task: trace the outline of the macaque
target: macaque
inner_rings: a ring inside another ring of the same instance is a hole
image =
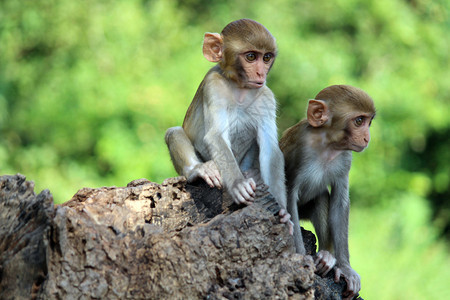
[[[352,151],[359,152],[363,151],[368,145],[370,137],[369,129],[375,114],[375,109],[373,101],[370,96],[360,89],[346,85],[334,85],[321,90],[314,99],[309,101],[306,118],[284,132],[280,141],[280,146],[285,158],[288,195],[288,211],[292,216],[294,224],[294,239],[297,252],[304,255],[305,251],[299,223],[299,219],[309,219],[314,226],[319,242],[319,251],[315,260],[317,273],[324,276],[336,265],[335,274],[336,283],[342,275],[348,284],[343,296],[351,300],[360,290],[360,276],[350,267],[348,243],[349,199],[349,174],[352,158]]]
[[[200,85],[187,111],[182,127],[168,128],[165,138],[176,171],[187,178],[189,183],[201,178],[211,187],[224,188],[236,203],[250,205],[254,200],[258,177],[269,187],[269,192],[275,197],[282,208],[279,213],[281,222],[291,224],[289,215],[286,211],[286,193],[283,155],[278,145],[276,118],[276,102],[273,94],[266,84],[266,77],[272,66],[277,54],[276,40],[264,26],[254,20],[242,19],[228,24],[221,33],[205,33],[203,45],[203,55],[208,61],[217,63],[206,75]],[[244,173],[253,175],[244,177]]]

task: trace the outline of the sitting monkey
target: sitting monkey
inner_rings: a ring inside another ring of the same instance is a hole
[[[217,63],[206,75],[201,83],[187,112],[182,127],[175,127],[168,129],[165,138],[176,171],[187,178],[189,183],[200,178],[212,187],[225,188],[236,203],[249,205],[255,200],[256,178],[260,176],[280,205],[279,217],[282,223],[288,223],[292,232],[290,216],[286,211],[286,193],[284,169],[284,159],[278,144],[276,120],[276,102],[273,94],[266,84],[266,77],[274,62],[277,52],[276,40],[264,26],[254,20],[242,19],[228,24],[221,33],[205,33],[202,53],[209,61]],[[251,170],[257,170],[257,176],[246,177],[242,173]]]

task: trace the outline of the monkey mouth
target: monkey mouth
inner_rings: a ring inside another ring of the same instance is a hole
[[[367,146],[358,145],[354,144],[352,144],[353,147],[352,148],[354,149],[350,149],[356,152],[362,152]]]
[[[260,88],[264,86],[265,82],[266,81],[248,81],[247,85],[250,87],[255,88]]]

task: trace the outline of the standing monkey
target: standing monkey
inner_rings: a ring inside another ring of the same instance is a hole
[[[260,176],[282,208],[279,213],[282,223],[289,223],[290,216],[286,211],[286,193],[283,155],[278,145],[276,121],[276,103],[273,93],[265,84],[267,75],[271,68],[277,53],[275,38],[271,34],[264,26],[254,20],[242,19],[228,24],[221,33],[205,33],[203,45],[203,54],[206,59],[217,64],[206,75],[199,87],[187,111],[182,127],[174,127],[167,130],[165,138],[176,171],[187,178],[189,183],[200,178],[212,187],[225,188],[236,203],[249,205],[254,201],[256,186],[255,180]],[[242,173],[251,170],[251,177],[247,178]]]
[[[319,251],[316,261],[316,272],[324,276],[333,268],[336,262],[335,281],[342,275],[347,283],[347,289],[344,293],[345,299],[352,299],[360,290],[360,276],[350,267],[348,243],[349,195],[349,185],[348,181],[353,151],[359,152],[364,150],[368,145],[370,137],[369,128],[375,115],[375,108],[372,99],[363,91],[355,87],[344,85],[335,85],[323,89],[314,99],[309,101],[306,118],[284,132],[280,141],[280,145],[285,158],[288,195],[288,209],[294,223],[294,237],[297,253],[305,254],[305,250],[299,224],[299,218],[310,219],[314,226],[319,240]],[[329,253],[334,253],[336,259]]]

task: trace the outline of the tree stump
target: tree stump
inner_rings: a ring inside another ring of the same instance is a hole
[[[255,204],[245,207],[236,206],[227,195],[204,184],[188,185],[184,177],[169,178],[160,185],[143,179],[133,181],[125,187],[82,188],[64,205],[55,205],[48,189],[35,196],[33,183],[25,180],[24,175],[0,176],[0,299],[339,299],[345,284],[343,280],[336,285],[331,277],[323,278],[314,275],[314,265],[310,256],[295,254],[292,236],[274,214],[274,203],[266,191],[261,192]],[[309,232],[303,232],[308,254],[315,254],[315,236]]]

